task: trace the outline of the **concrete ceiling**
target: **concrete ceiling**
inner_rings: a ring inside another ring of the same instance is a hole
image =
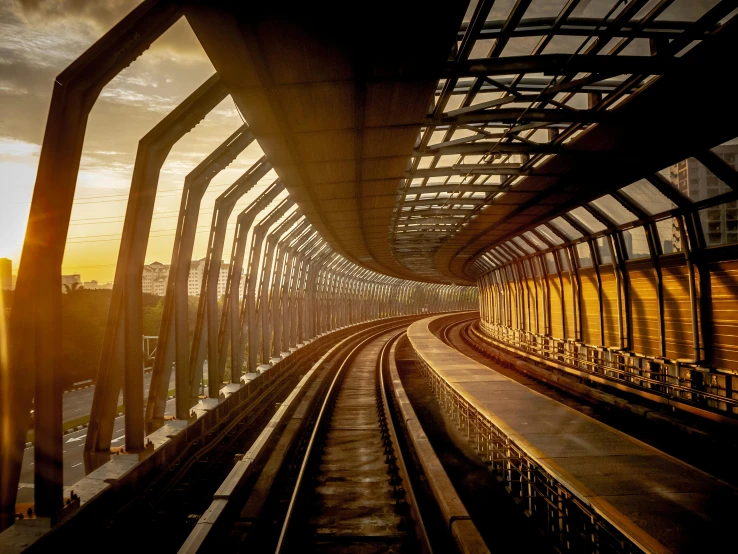
[[[485,85],[484,74],[507,75],[544,75],[552,64],[578,64],[576,76],[591,74],[592,58],[600,49],[574,59],[501,57],[517,26],[528,34],[524,14],[530,2],[517,2],[505,21],[489,23],[483,3],[474,10],[465,1],[427,2],[392,2],[381,0],[339,11],[303,4],[287,8],[282,4],[236,7],[215,1],[187,8],[187,18],[268,158],[302,212],[337,252],[361,266],[396,277],[463,284],[473,283],[475,276],[470,263],[490,246],[515,235],[569,208],[625,184],[735,135],[738,110],[730,99],[723,53],[738,51],[736,22],[719,19],[692,30],[688,21],[668,26],[657,21],[646,31],[629,21],[644,1],[628,4],[634,13],[610,23],[612,32],[596,28],[603,46],[619,36],[653,35],[651,56],[599,55],[604,79],[617,75],[634,81],[616,102],[606,102],[609,94],[594,93],[599,102],[574,110],[550,109],[478,109],[462,116],[489,135],[490,121],[505,131],[497,146],[516,152],[509,128],[537,123],[562,128],[559,138],[539,145],[517,165],[485,158],[485,162],[511,175],[500,178],[505,195],[492,192],[471,202],[463,223],[440,236],[422,232],[413,247],[422,262],[403,260],[408,234],[398,239],[396,228],[400,209],[422,209],[424,201],[405,202],[405,193],[418,168],[418,148],[424,148],[435,125],[449,130],[446,141],[458,127],[437,99],[459,71]],[[471,33],[473,42],[489,34],[492,47],[487,58],[467,63],[472,48],[464,49]],[[664,53],[680,33],[702,41],[683,57]],[[434,211],[446,214],[447,194]],[[554,151],[555,155],[536,165],[535,160]],[[671,38],[658,43],[659,33],[670,33]],[[582,33],[590,31],[582,19]],[[558,31],[554,20],[550,37]],[[467,188],[479,183],[474,176]],[[476,102],[467,94],[467,106]],[[474,16],[482,18],[474,28]]]

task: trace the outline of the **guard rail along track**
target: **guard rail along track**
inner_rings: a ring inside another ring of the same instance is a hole
[[[149,435],[155,446],[147,457],[138,463],[122,462],[119,456],[112,456],[109,462],[71,486],[82,498],[81,507],[77,513],[23,548],[27,552],[46,552],[53,541],[71,541],[82,533],[91,541],[111,541],[108,548],[114,551],[127,548],[114,542],[127,522],[135,521],[141,531],[148,536],[148,546],[160,545],[166,551],[176,551],[191,531],[191,514],[195,513],[205,491],[205,504],[228,473],[231,464],[222,472],[221,457],[233,458],[233,447],[240,449],[251,441],[244,434],[260,432],[252,427],[261,415],[274,407],[274,397],[302,371],[317,359],[326,348],[373,329],[416,319],[412,316],[400,316],[349,326],[320,336],[300,348],[248,383],[221,391],[221,399],[206,399],[193,408],[194,415],[189,421],[175,420]],[[163,526],[169,530],[166,534],[148,533],[147,529],[159,529]]]
[[[419,367],[442,408],[462,432],[481,458],[488,464],[490,469],[505,485],[508,492],[524,512],[547,537],[558,550],[570,552],[623,553],[650,552],[654,551],[647,537],[637,532],[632,533],[596,510],[582,497],[572,490],[530,452],[516,442],[505,425],[479,410],[434,369],[424,355],[423,348],[413,341],[408,333]],[[469,319],[453,319],[444,325],[437,319],[428,326],[439,334],[438,342],[449,346],[448,328],[469,323]]]

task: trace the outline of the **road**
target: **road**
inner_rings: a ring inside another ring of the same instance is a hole
[[[94,391],[94,384],[88,387],[64,393],[63,398],[63,418],[65,422],[87,415],[89,415]],[[144,372],[144,396],[145,398],[148,394],[152,372]],[[174,371],[172,372],[169,387],[169,391],[175,387]],[[122,391],[119,396],[118,405],[122,405]]]
[[[85,476],[83,458],[84,444],[88,429],[84,429],[63,436],[64,449],[63,454],[63,470],[65,486],[74,484]],[[34,447],[27,447],[24,452],[18,493],[17,502],[33,502],[34,464]],[[115,419],[112,442],[112,446],[122,446],[124,442],[124,415]],[[165,415],[173,415],[175,410],[175,400],[167,401]]]
[[[85,477],[83,459],[84,444],[87,432],[86,428],[63,436],[63,469],[65,486],[73,484]],[[63,417],[65,422],[90,414],[94,389],[94,385],[87,388],[66,392],[63,396]],[[34,464],[34,447],[25,448],[21,472],[17,502],[33,502]],[[112,446],[122,446],[124,439],[124,416],[115,418]],[[165,415],[174,415],[175,405],[175,400],[167,400]],[[144,392],[145,398],[148,393],[152,373],[148,372],[144,376]],[[174,374],[170,381],[169,390],[175,387]],[[122,405],[122,392],[118,403]]]

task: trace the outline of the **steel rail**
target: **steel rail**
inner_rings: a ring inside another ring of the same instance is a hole
[[[396,460],[399,474],[406,486],[406,492],[410,500],[409,504],[415,525],[417,534],[421,537],[425,551],[431,554],[433,551],[416,497],[399,442],[399,435],[395,427],[393,418],[389,408],[390,398],[388,388],[385,384],[385,374],[389,371],[388,367],[389,351],[392,345],[398,338],[406,333],[406,328],[387,340],[380,351],[378,359],[377,370],[378,375],[377,380],[382,402],[382,409],[396,456]]]
[[[443,342],[450,346],[454,346],[448,335],[448,332],[452,327],[478,319],[480,317],[473,316],[471,317],[454,321],[447,324],[442,328],[441,334]]]
[[[285,545],[292,520],[297,504],[302,492],[302,486],[308,471],[308,465],[311,461],[319,433],[328,420],[332,410],[331,404],[334,397],[340,388],[339,381],[345,370],[354,359],[358,352],[376,338],[393,330],[407,327],[407,324],[401,324],[374,333],[357,344],[347,355],[336,372],[326,393],[320,410],[314,424],[295,484],[286,515],[284,519],[278,542],[274,554],[281,554]],[[414,507],[418,514],[417,507]]]

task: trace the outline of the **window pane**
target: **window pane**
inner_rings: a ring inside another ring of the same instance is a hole
[[[532,233],[529,231],[522,234],[540,250],[544,250],[548,248],[548,246],[546,245]]]
[[[609,264],[612,262],[612,258],[610,248],[609,239],[606,237],[601,237],[596,240],[597,249],[601,264]]]
[[[562,272],[570,272],[569,262],[569,258],[568,253],[565,249],[559,249],[558,252],[560,266]]]
[[[637,227],[622,232],[628,259],[637,259],[646,257],[650,257],[650,252],[648,246],[647,236],[643,227]]]
[[[511,258],[505,251],[498,247],[493,250],[494,253],[497,257],[505,262],[510,262]]]
[[[620,190],[623,193],[650,214],[657,214],[665,212],[677,206],[646,180],[642,179]]]
[[[517,257],[524,256],[526,252],[520,250],[517,246],[516,244],[511,241],[504,243],[508,250],[512,251],[515,255]]]
[[[541,276],[541,271],[540,264],[538,260],[539,259],[529,259],[530,263],[533,269],[534,274],[537,278]]]
[[[569,223],[561,217],[558,217],[548,223],[562,233],[570,239],[576,239],[582,237],[582,234],[578,231]]]
[[[605,229],[605,226],[583,207],[579,207],[569,212],[569,215],[578,221],[582,225],[593,233],[599,232]]]
[[[556,273],[556,267],[554,258],[552,253],[548,252],[545,256],[547,268],[547,271],[550,275],[552,273]]]
[[[581,268],[588,268],[593,266],[590,250],[588,244],[585,242],[579,242],[576,246],[578,256],[579,266]]]
[[[555,245],[563,244],[564,241],[552,231],[543,225],[540,226],[535,229],[542,235],[550,242]]]
[[[512,239],[515,244],[521,249],[525,251],[526,253],[530,254],[536,251],[531,247],[523,240],[519,237],[516,237]]]
[[[669,218],[655,222],[656,226],[663,255],[682,251],[680,234],[676,218]]]
[[[633,221],[637,219],[636,216],[629,211],[612,196],[607,195],[593,201],[590,203],[598,208],[614,222],[619,225]]]
[[[709,208],[700,210],[699,216],[705,238],[705,242],[708,247],[728,244],[733,244],[738,242],[738,209],[735,202],[730,202]]]
[[[689,158],[670,167],[669,179],[672,184],[693,202],[707,199],[732,190],[719,179],[700,162],[693,158]],[[712,150],[728,162],[730,155],[738,152],[738,145],[722,145]]]
[[[738,170],[738,137],[737,137],[711,149],[716,154],[722,158],[727,163]]]

